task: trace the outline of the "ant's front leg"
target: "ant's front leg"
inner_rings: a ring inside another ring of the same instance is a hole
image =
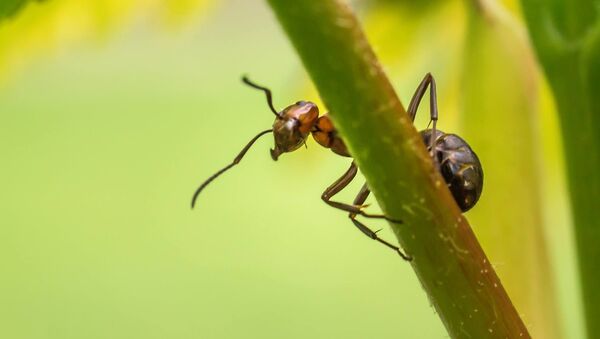
[[[374,231],[356,219],[356,214],[349,213],[349,217],[356,227],[362,232],[370,238],[379,242],[397,252],[404,260],[408,261],[412,261],[412,257],[406,254],[397,246],[392,244],[385,240],[380,238],[377,234],[380,230]],[[362,205],[366,200],[370,193],[367,184],[365,183],[358,194],[352,204],[358,205]]]
[[[333,207],[356,215],[360,215],[368,218],[383,219],[397,223],[402,223],[402,221],[392,219],[382,215],[370,214],[363,211],[366,206],[354,204],[354,205],[333,201],[330,199],[347,186],[352,181],[356,175],[358,170],[356,164],[352,162],[348,170],[337,180],[325,190],[321,197],[324,202]]]

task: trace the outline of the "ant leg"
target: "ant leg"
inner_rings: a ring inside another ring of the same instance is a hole
[[[397,223],[402,223],[402,221],[396,220],[389,218],[384,215],[376,215],[367,213],[363,211],[364,206],[347,204],[331,200],[331,198],[342,190],[353,180],[356,175],[358,170],[356,164],[352,162],[348,170],[337,180],[324,191],[321,197],[324,202],[333,207],[344,211],[369,218],[383,219]]]
[[[380,238],[377,234],[378,231],[374,231],[356,219],[356,214],[352,213],[349,213],[349,217],[356,227],[364,234],[370,238],[379,242],[397,252],[404,260],[408,261],[412,261],[412,257],[411,257],[406,254],[397,246],[392,244],[385,240]],[[370,193],[367,184],[365,183],[358,194],[353,202],[354,205],[362,205],[365,201]]]
[[[215,179],[228,170],[239,163],[247,152],[258,139],[262,136],[269,133],[274,131],[270,129],[261,132],[251,139],[248,143],[240,152],[234,159],[231,163],[226,166],[215,173],[203,182],[196,190],[193,195],[191,205],[192,209],[195,207],[196,200],[203,189]]]
[[[256,89],[260,90],[264,92],[266,96],[267,102],[271,110],[279,120],[281,117],[277,111],[274,107],[272,101],[272,96],[271,91],[267,88],[254,83],[245,76],[242,76],[242,81],[247,85]]]
[[[430,86],[430,122],[432,125],[432,136],[430,140],[429,150],[434,154],[434,146],[436,139],[436,126],[438,118],[437,95],[436,87],[436,83],[434,77],[429,73],[427,73],[415,92],[412,98],[407,112],[412,120],[414,121],[417,111],[420,102],[424,95],[426,91],[428,86]]]

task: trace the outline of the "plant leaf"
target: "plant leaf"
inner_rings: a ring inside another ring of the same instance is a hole
[[[501,263],[497,270],[516,306],[530,326],[531,336],[542,338],[559,338],[561,333],[554,284],[544,232],[540,182],[541,147],[538,128],[538,77],[534,59],[526,40],[525,34],[502,8],[494,6],[476,8],[471,5],[470,10],[462,84],[463,94],[463,112],[461,118],[464,135],[478,153],[485,170],[485,190],[477,207],[469,213],[477,234],[494,263]]]
[[[596,291],[600,283],[600,241],[600,219],[597,212],[600,193],[600,176],[596,173],[600,165],[600,122],[598,93],[600,89],[598,84],[600,39],[598,37],[600,26],[600,19],[598,15],[599,2],[593,0],[559,1],[521,0],[528,26],[530,35],[553,91],[559,113],[564,142],[575,231],[579,261],[588,336],[592,338],[600,338],[600,294]]]

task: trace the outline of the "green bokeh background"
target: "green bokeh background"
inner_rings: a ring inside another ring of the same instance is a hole
[[[200,181],[231,160],[248,139],[273,122],[261,93],[246,88],[238,81],[243,72],[273,89],[277,108],[302,98],[306,91],[302,67],[263,1],[234,1],[208,16],[174,29],[163,29],[151,15],[138,18],[107,38],[87,40],[45,55],[5,82],[0,92],[0,125],[2,164],[0,204],[0,337],[5,338],[399,338],[441,338],[447,335],[409,266],[387,250],[363,237],[348,221],[344,214],[327,207],[318,199],[323,189],[346,169],[349,160],[335,156],[310,141],[308,147],[272,163],[268,151],[273,141],[261,139],[240,166],[204,191],[194,212],[189,209],[190,196]],[[357,182],[341,197],[350,200],[362,183]],[[384,222],[382,236],[393,239]]]

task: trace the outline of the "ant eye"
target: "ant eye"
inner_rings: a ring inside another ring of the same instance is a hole
[[[306,104],[306,102],[304,101],[298,101],[294,104],[302,106]]]

